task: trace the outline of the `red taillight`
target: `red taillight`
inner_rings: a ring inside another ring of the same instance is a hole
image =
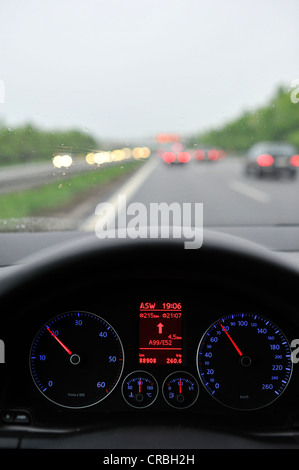
[[[291,165],[296,166],[294,167],[299,167],[299,155],[295,155],[291,157],[290,160]]]
[[[174,152],[164,152],[162,156],[163,160],[167,163],[169,164],[174,162],[176,158],[176,156]]]
[[[205,156],[205,154],[204,150],[200,149],[194,151],[194,158],[197,160],[204,160]]]
[[[218,159],[219,158],[219,154],[218,150],[212,149],[208,151],[208,158],[213,161]]]
[[[262,154],[257,157],[257,164],[262,167],[265,167],[273,165],[274,161],[273,157],[270,155],[266,154]]]
[[[181,163],[186,163],[190,161],[191,157],[191,156],[189,152],[180,152],[178,155],[178,161]]]

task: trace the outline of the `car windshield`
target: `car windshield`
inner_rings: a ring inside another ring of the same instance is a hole
[[[242,227],[289,225],[299,226],[298,196],[299,192],[299,117],[298,26],[299,4],[297,0],[287,0],[238,2],[237,0],[201,2],[197,0],[100,0],[12,1],[1,4],[0,147],[0,232],[69,230],[92,232],[97,230],[99,219],[105,213],[106,221],[101,223],[102,231],[108,225],[107,216],[109,210],[123,222],[118,226],[136,228],[143,220],[149,225],[167,221],[162,212],[151,219],[149,211],[151,204],[164,204],[168,208],[181,207],[181,222],[210,228],[235,226]],[[126,209],[126,218],[120,215]]]

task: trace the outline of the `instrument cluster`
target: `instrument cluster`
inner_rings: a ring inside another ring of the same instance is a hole
[[[143,419],[166,416],[217,417],[230,416],[244,422],[249,415],[259,419],[265,424],[271,418],[286,420],[299,406],[297,398],[298,376],[291,344],[299,328],[277,305],[270,310],[266,304],[249,301],[242,294],[233,296],[224,289],[217,298],[211,299],[211,291],[202,294],[203,301],[200,306],[195,292],[185,288],[176,289],[176,296],[169,292],[163,298],[161,286],[155,295],[145,294],[141,289],[136,297],[128,289],[121,290],[118,299],[111,300],[109,294],[100,304],[94,296],[86,302],[87,308],[82,308],[86,294],[76,293],[70,302],[69,294],[63,296],[58,308],[54,298],[47,302],[42,314],[38,304],[20,316],[17,328],[10,337],[12,347],[6,351],[13,359],[13,373],[9,372],[9,379],[2,391],[1,399],[2,421],[12,424],[5,418],[13,413],[25,413],[30,423],[36,426],[74,425],[101,422],[103,416],[116,415],[126,417],[134,415]]]
[[[184,350],[189,344],[183,336],[183,310],[181,302],[152,301],[140,303],[138,315],[138,356],[139,370],[133,371],[123,380],[121,388],[123,397],[128,404],[136,408],[149,407],[158,396],[159,386],[155,377],[141,368],[149,365],[155,368],[170,366],[174,370],[165,379],[160,389],[165,401],[173,407],[182,409],[192,406],[198,398],[200,386],[213,398],[225,406],[240,410],[255,410],[266,406],[278,399],[287,387],[292,375],[292,353],[288,340],[280,328],[266,317],[252,312],[236,312],[224,315],[209,326],[200,339],[194,362],[198,374],[195,376],[184,370]],[[29,361],[32,380],[45,398],[61,407],[79,409],[92,406],[108,398],[122,379],[125,360],[125,353],[121,338],[114,327],[105,319],[94,313],[83,311],[70,311],[51,318],[38,331],[31,346]]]

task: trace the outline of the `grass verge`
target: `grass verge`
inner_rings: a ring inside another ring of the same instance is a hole
[[[0,195],[0,219],[7,219],[14,218],[29,217],[43,210],[58,208],[62,205],[69,202],[80,194],[86,194],[97,186],[101,187],[126,174],[131,173],[141,166],[141,161],[132,161],[104,167],[84,173],[61,179],[37,188],[25,190],[17,192]]]

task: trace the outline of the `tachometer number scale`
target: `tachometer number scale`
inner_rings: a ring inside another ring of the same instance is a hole
[[[123,349],[120,339],[114,329],[102,318],[92,313],[86,312],[68,312],[51,319],[39,330],[33,342],[30,354],[30,366],[33,380],[40,392],[51,401],[61,406],[72,408],[84,408],[99,402],[108,396],[115,387],[119,380],[123,369]]]

